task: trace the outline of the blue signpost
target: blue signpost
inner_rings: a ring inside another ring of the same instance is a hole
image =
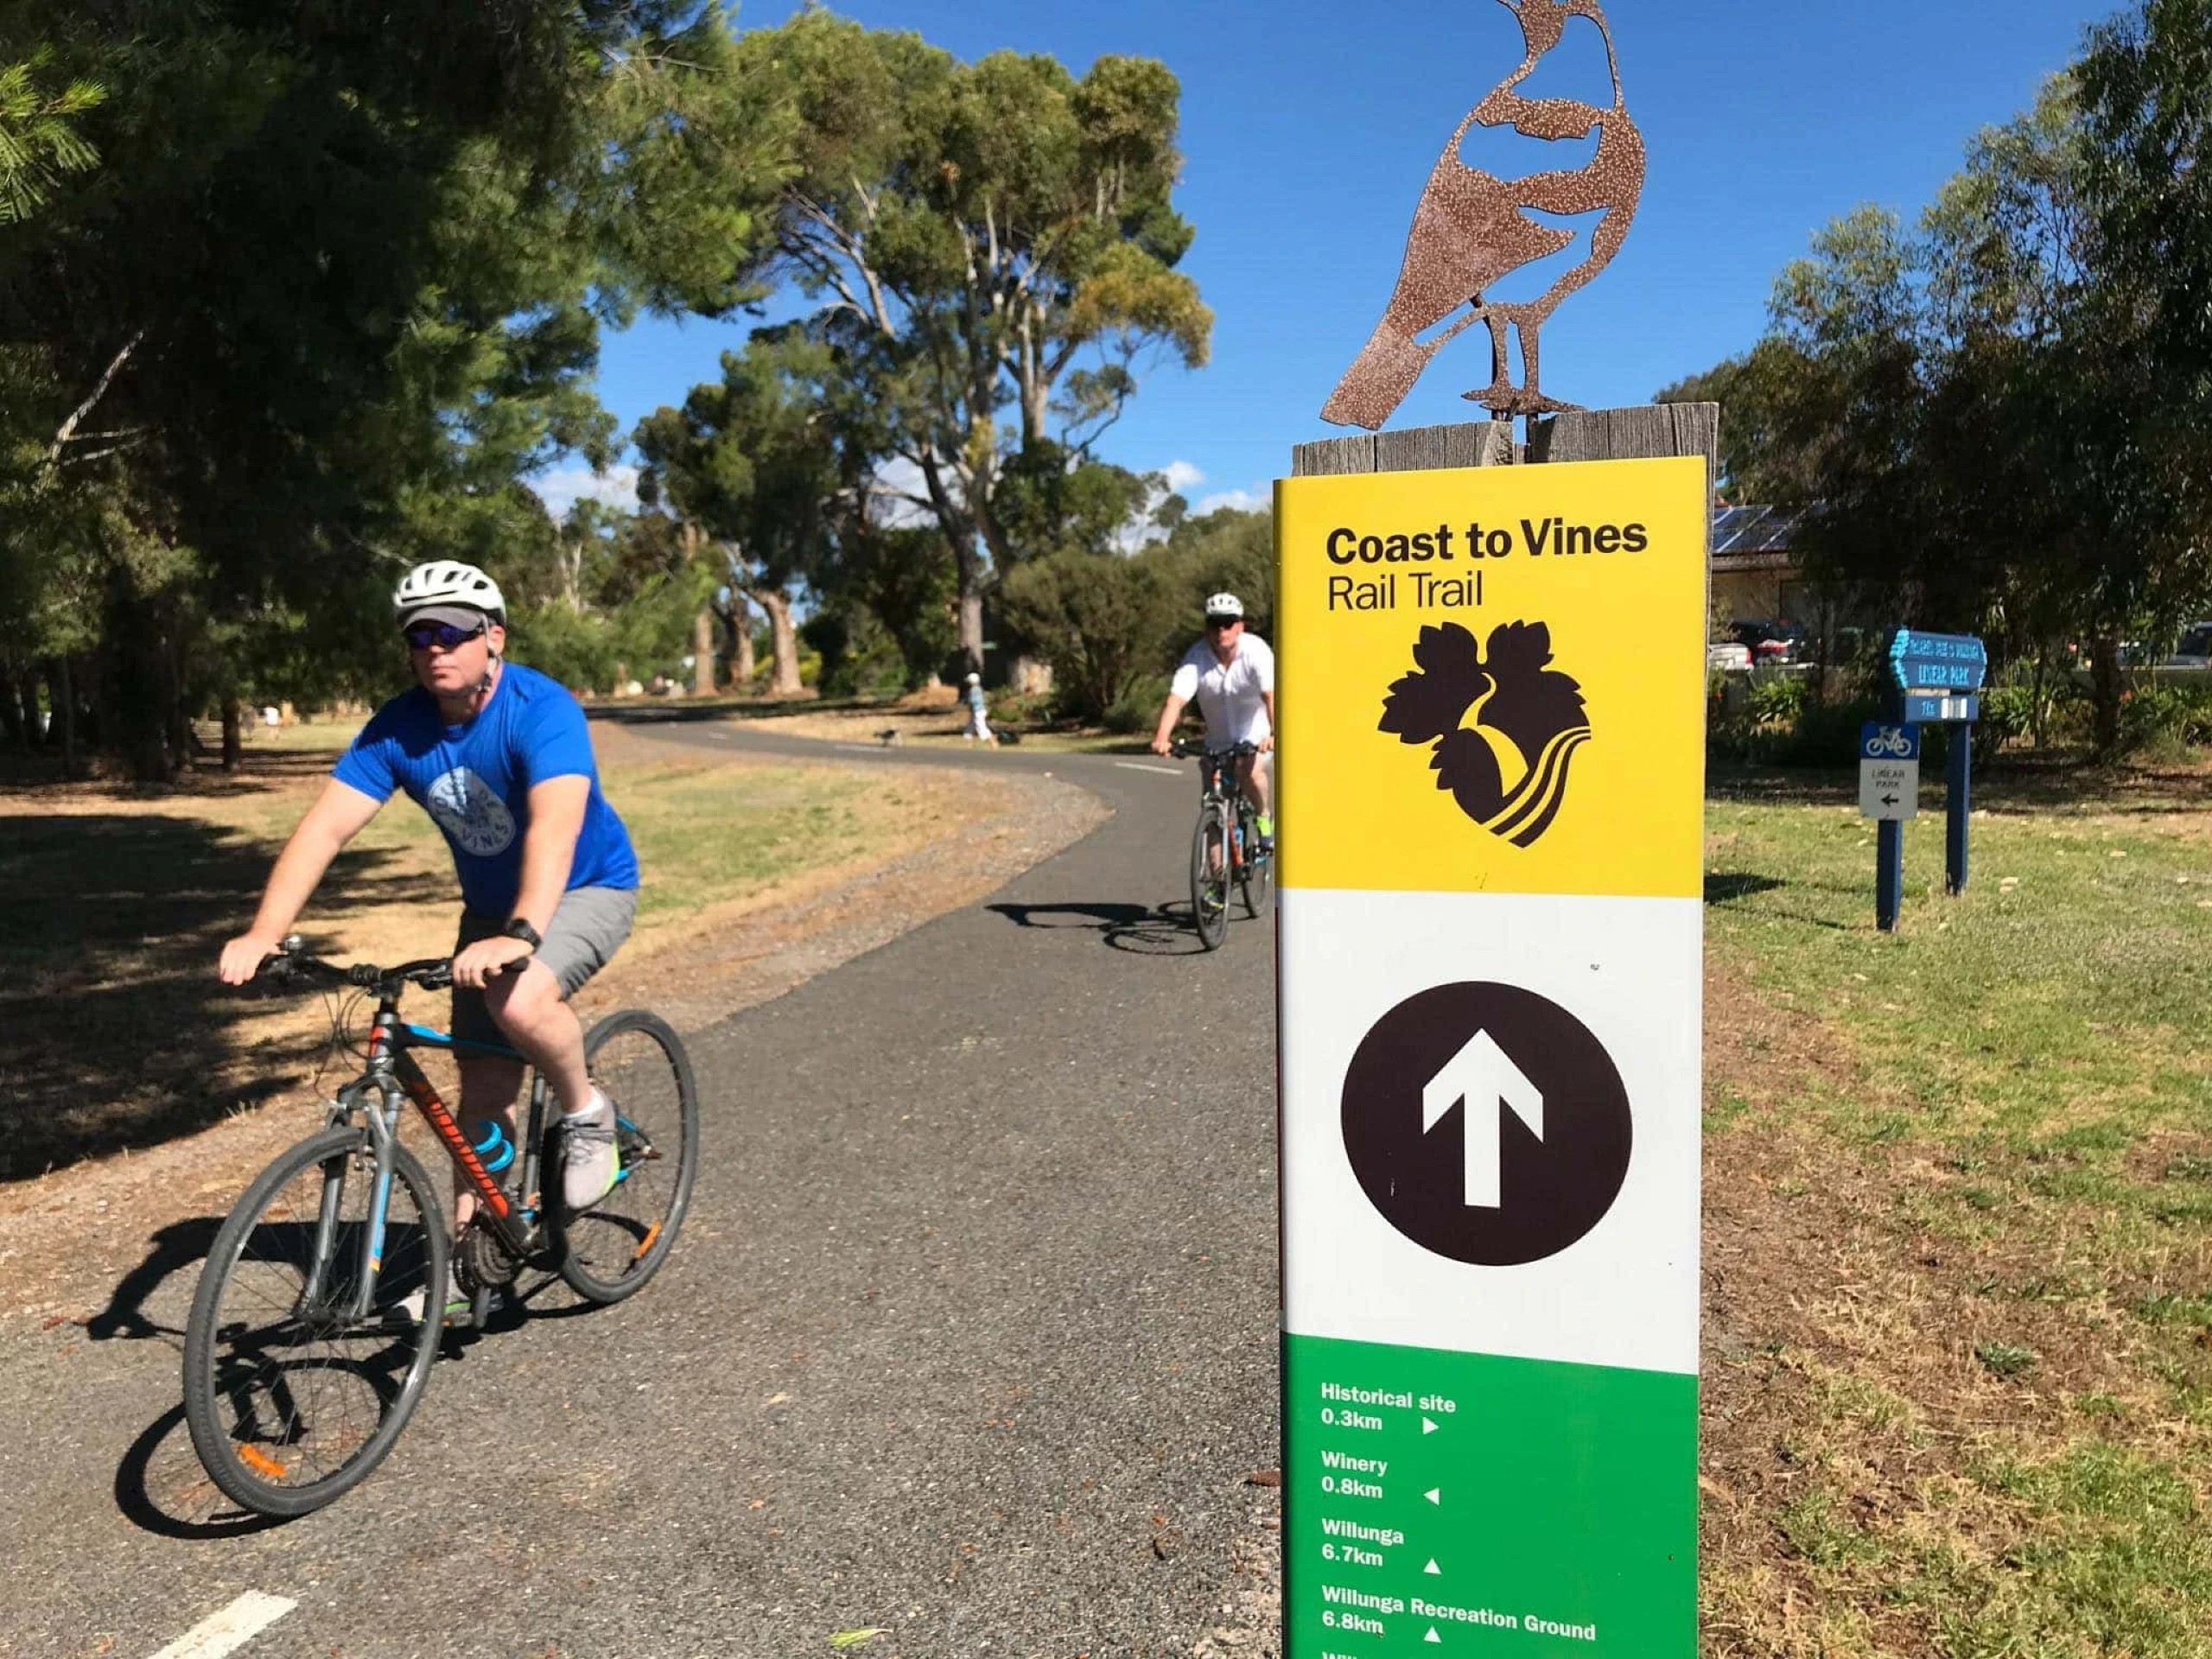
[[[1946,844],[1948,893],[1964,893],[1968,880],[1968,827],[1971,785],[1971,724],[1979,718],[1987,662],[1986,647],[1979,638],[1897,628],[1891,637],[1887,652],[1898,721],[1948,724]],[[1885,821],[1878,854],[1878,923],[1884,931],[1895,931],[1902,893],[1902,823]]]

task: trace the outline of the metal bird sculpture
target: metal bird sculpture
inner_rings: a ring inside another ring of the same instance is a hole
[[[1378,429],[1409,392],[1429,361],[1445,344],[1478,321],[1487,324],[1492,339],[1494,378],[1490,387],[1465,395],[1501,416],[1547,413],[1575,407],[1543,396],[1538,385],[1538,331],[1562,300],[1593,278],[1617,254],[1637,211],[1647,165],[1643,137],[1625,110],[1613,41],[1599,0],[1497,0],[1516,16],[1527,51],[1518,67],[1462,120],[1436,164],[1415,213],[1395,289],[1380,323],[1320,412],[1327,422]],[[1525,98],[1517,89],[1560,39],[1570,16],[1590,18],[1604,36],[1615,97],[1610,109],[1570,99]],[[1459,154],[1463,140],[1477,124],[1551,142],[1597,136],[1596,153],[1586,166],[1506,181],[1464,163]],[[1567,248],[1573,233],[1531,218],[1535,212],[1562,216],[1600,213],[1588,257],[1560,277],[1540,298],[1525,303],[1485,303],[1483,293],[1510,272]],[[1508,366],[1509,334],[1518,329],[1524,383],[1512,385]],[[1464,306],[1467,311],[1431,340],[1421,338]]]

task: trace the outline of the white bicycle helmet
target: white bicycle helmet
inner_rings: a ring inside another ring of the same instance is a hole
[[[1210,620],[1217,617],[1241,618],[1244,615],[1244,607],[1237,596],[1229,593],[1218,593],[1209,597],[1205,603],[1205,616]]]
[[[424,563],[408,571],[393,593],[393,609],[402,626],[427,612],[435,620],[465,624],[465,619],[440,613],[453,611],[478,613],[504,626],[505,601],[498,585],[479,568],[463,563],[441,560]]]

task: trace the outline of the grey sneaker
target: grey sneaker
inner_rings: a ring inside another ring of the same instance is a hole
[[[570,1212],[585,1211],[614,1187],[620,1172],[615,1141],[616,1118],[612,1103],[594,1086],[591,1105],[576,1116],[563,1115],[557,1122],[563,1142],[563,1198]]]
[[[449,1268],[447,1278],[443,1321],[447,1324],[465,1321],[470,1312],[470,1300],[461,1290]],[[407,1324],[420,1324],[424,1315],[426,1287],[418,1287],[401,1300],[398,1306]]]

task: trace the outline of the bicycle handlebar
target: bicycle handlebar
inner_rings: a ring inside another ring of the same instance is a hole
[[[1212,759],[1252,755],[1259,753],[1257,745],[1249,741],[1238,742],[1220,749],[1209,749],[1202,744],[1178,739],[1171,746],[1171,754],[1176,758],[1198,758]]]
[[[387,968],[368,963],[345,965],[327,962],[307,951],[302,939],[296,935],[283,941],[278,950],[264,958],[257,971],[257,976],[279,984],[287,980],[302,980],[395,993],[402,984],[411,983],[427,991],[446,988],[452,984],[451,961],[444,957],[418,960]]]

